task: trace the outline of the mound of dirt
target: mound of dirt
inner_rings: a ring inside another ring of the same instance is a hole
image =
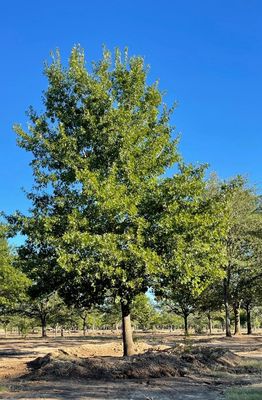
[[[220,348],[200,347],[196,347],[191,350],[191,355],[195,357],[198,361],[204,364],[210,368],[218,366],[223,366],[229,368],[237,367],[240,363],[241,357],[230,351],[226,349]]]
[[[215,348],[196,348],[188,349],[180,346],[172,349],[168,348],[163,349],[149,348],[145,353],[124,358],[116,357],[91,357],[83,358],[83,352],[81,357],[74,356],[72,348],[68,354],[67,350],[61,349],[57,352],[48,354],[28,363],[28,366],[31,370],[30,378],[46,377],[51,378],[59,377],[68,378],[113,379],[120,379],[131,378],[142,379],[166,377],[206,374],[214,368],[231,368],[235,367],[239,364],[240,358],[228,350]],[[80,352],[79,348],[76,352]]]
[[[122,343],[109,342],[101,344],[89,344],[76,347],[65,347],[59,348],[57,352],[52,354],[83,358],[90,357],[105,356],[122,357],[123,352],[123,348]],[[147,351],[152,348],[152,346],[144,342],[140,342],[135,344],[134,348],[135,354],[143,353]],[[165,350],[169,348],[169,346],[163,345],[153,347],[156,350]]]

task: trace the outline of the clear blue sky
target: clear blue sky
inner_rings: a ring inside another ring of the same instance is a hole
[[[50,50],[59,47],[64,58],[68,57],[73,44],[79,43],[84,47],[88,60],[100,59],[102,43],[109,48],[129,46],[130,54],[143,55],[150,66],[150,80],[160,79],[160,88],[167,91],[166,102],[170,105],[175,99],[179,104],[173,119],[177,129],[182,135],[180,150],[187,162],[206,162],[223,178],[228,178],[238,173],[247,175],[252,183],[261,187],[262,181],[261,155],[262,103],[262,2],[258,0],[166,0],[100,1],[77,0],[13,1],[1,1],[0,10],[0,31],[1,49],[0,78],[1,97],[0,140],[0,210],[10,213],[17,209],[25,211],[29,205],[20,187],[30,188],[32,181],[31,172],[28,166],[29,156],[16,146],[12,126],[14,122],[21,122],[25,126],[27,119],[24,113],[30,104],[41,109],[41,92],[47,85],[42,73],[43,61],[49,58]]]

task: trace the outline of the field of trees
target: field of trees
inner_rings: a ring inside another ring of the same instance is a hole
[[[3,209],[0,234],[0,342],[4,359],[2,376],[9,384],[3,383],[3,398],[22,398],[6,392],[13,380],[40,370],[47,364],[60,371],[54,360],[66,361],[58,353],[51,359],[43,359],[52,346],[57,352],[61,347],[68,358],[88,359],[97,358],[92,369],[105,378],[115,379],[114,368],[121,370],[119,377],[145,380],[162,377],[163,385],[171,385],[159,394],[122,394],[121,398],[171,399],[174,388],[167,379],[178,376],[184,398],[197,376],[197,368],[202,374],[202,387],[212,377],[211,388],[215,387],[214,368],[222,374],[232,374],[230,379],[224,376],[221,385],[227,386],[240,384],[235,374],[241,374],[244,383],[258,383],[261,376],[262,284],[262,199],[241,175],[226,181],[220,180],[215,173],[208,175],[207,166],[186,164],[178,150],[179,139],[169,121],[175,107],[167,108],[157,82],[148,84],[148,70],[142,57],[129,57],[127,50],[122,54],[118,49],[113,55],[105,48],[102,59],[87,68],[83,50],[74,46],[67,66],[63,65],[59,53],[54,54],[51,63],[46,65],[44,71],[48,84],[43,96],[43,110],[39,112],[30,106],[28,129],[15,125],[18,146],[30,154],[34,184],[27,196],[31,206],[27,214],[17,212],[8,216]],[[262,393],[240,394],[229,391],[206,391],[204,387],[201,399],[243,399],[259,399]],[[37,351],[23,360],[23,369],[15,371],[18,362],[8,365],[8,348],[21,353],[39,347],[41,342],[46,351]],[[136,377],[131,366],[139,359],[145,363],[144,372]],[[23,244],[13,248],[7,240],[19,234],[24,236]],[[78,378],[70,367],[66,372],[61,372],[61,378]],[[89,345],[78,354],[64,349]],[[109,350],[94,351],[96,345],[102,349],[107,341],[112,344]],[[35,375],[35,379],[51,379],[50,374],[43,371],[43,375]],[[115,355],[120,359],[111,363],[101,358]],[[24,364],[37,356],[42,357],[38,364]],[[83,374],[81,385],[88,379],[102,378]],[[163,371],[147,373],[161,363]],[[72,398],[61,393],[57,396],[52,398]],[[108,362],[107,369],[102,373],[102,364]],[[89,395],[74,398],[102,398]],[[222,364],[221,356],[228,361]]]

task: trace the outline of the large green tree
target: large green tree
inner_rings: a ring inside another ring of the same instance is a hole
[[[162,96],[156,83],[149,85],[147,81],[147,70],[141,57],[128,57],[126,50],[123,57],[117,49],[112,61],[111,54],[105,50],[102,59],[94,64],[91,71],[87,70],[83,51],[77,47],[72,50],[68,67],[63,67],[59,53],[53,58],[53,62],[44,69],[48,82],[48,87],[43,96],[44,113],[29,110],[30,124],[28,133],[17,125],[18,145],[31,153],[35,185],[33,192],[29,195],[33,204],[30,217],[19,217],[25,232],[39,245],[44,241],[48,249],[55,249],[57,265],[66,271],[72,271],[90,281],[100,279],[105,282],[115,300],[121,302],[124,354],[132,354],[133,348],[130,320],[130,307],[135,296],[146,291],[151,282],[151,277],[159,265],[159,255],[147,244],[145,233],[148,223],[143,207],[145,195],[156,188],[160,176],[178,159],[175,142],[172,138],[172,128],[169,122],[170,112],[163,103]]]

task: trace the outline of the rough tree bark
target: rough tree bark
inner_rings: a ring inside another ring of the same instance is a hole
[[[246,310],[247,326],[247,333],[248,335],[252,334],[252,330],[251,317],[251,308],[250,304],[246,304],[245,308]]]
[[[188,328],[188,318],[189,314],[186,312],[183,313],[184,323],[184,330],[185,336],[188,336],[189,335]]]
[[[127,303],[121,302],[122,322],[122,329],[123,349],[123,355],[126,356],[130,356],[134,354],[134,346],[132,334],[131,320],[130,317],[130,305]]]
[[[42,315],[41,318],[41,325],[42,337],[47,337],[46,324],[46,315]]]
[[[234,322],[235,326],[234,333],[236,335],[241,335],[240,315],[240,302],[236,301],[238,302],[234,302],[233,306],[234,314]]]
[[[224,298],[225,316],[226,334],[227,337],[231,337],[232,336],[230,328],[230,319],[229,300],[229,280],[228,278],[224,278],[223,284],[224,294]]]
[[[83,330],[83,336],[86,336],[87,330],[87,315],[86,315],[82,317],[83,322],[82,326]]]

